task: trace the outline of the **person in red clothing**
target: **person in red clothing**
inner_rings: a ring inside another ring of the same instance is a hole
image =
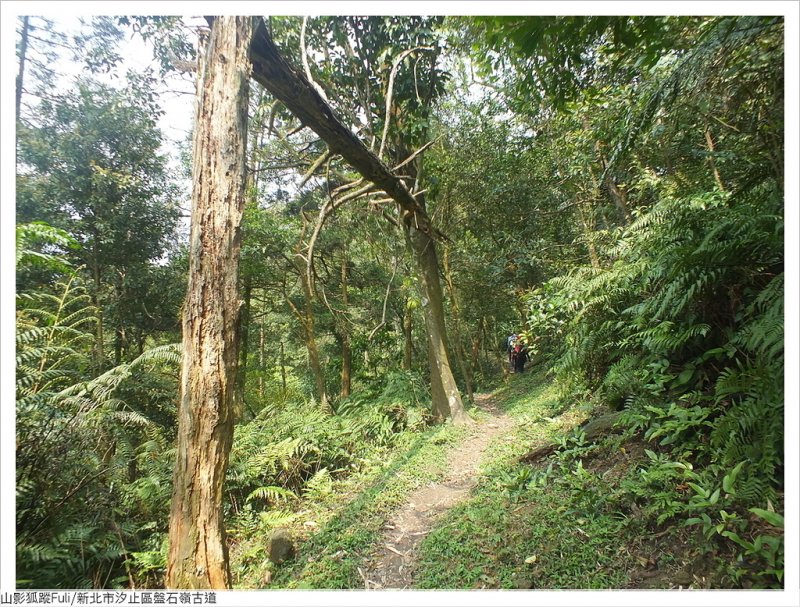
[[[506,347],[508,356],[509,366],[512,369],[514,369],[514,348],[518,341],[518,335],[515,331],[507,338],[506,343]]]
[[[527,348],[518,340],[515,345],[512,355],[514,363],[514,369],[515,373],[523,373],[528,357]]]

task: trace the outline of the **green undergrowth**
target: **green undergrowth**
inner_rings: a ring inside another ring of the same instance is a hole
[[[524,496],[515,496],[508,491],[514,487],[504,479],[514,479],[506,476],[494,486],[480,490],[472,500],[452,510],[440,527],[426,538],[423,546],[417,587],[423,589],[440,588],[500,588],[595,589],[620,587],[626,580],[621,562],[624,558],[623,548],[615,549],[620,526],[616,521],[599,518],[575,518],[566,514],[565,503],[569,497],[562,492],[537,493]],[[566,529],[566,516],[572,524]]]
[[[544,370],[511,377],[492,394],[493,403],[514,419],[513,432],[496,437],[484,453],[478,483],[468,499],[444,514],[420,545],[413,569],[416,589],[576,589],[781,587],[783,559],[781,503],[764,508],[749,508],[738,495],[740,465],[718,480],[706,470],[704,461],[652,438],[657,426],[646,432],[631,423],[628,413],[608,415],[619,421],[589,438],[582,429],[591,418],[594,428],[607,408],[590,401],[566,401]],[[384,524],[418,486],[442,479],[447,473],[447,451],[481,429],[447,426],[402,431],[387,443],[365,448],[355,469],[345,476],[329,477],[319,474],[308,481],[300,498],[261,514],[262,525],[234,547],[233,570],[238,588],[362,589],[365,561],[381,540]],[[296,556],[280,566],[270,563],[266,553],[270,533],[278,526],[288,528],[299,544]],[[487,412],[473,409],[468,412],[476,421],[491,421]]]
[[[586,420],[601,414],[588,403],[562,404],[555,388],[544,375],[512,376],[510,383],[494,393],[496,402],[518,421],[514,439],[502,438],[489,447],[479,483],[469,499],[448,512],[421,544],[415,575],[417,589],[521,588],[526,589],[721,588],[781,588],[783,570],[783,518],[769,502],[767,508],[748,508],[738,493],[740,465],[716,482],[701,459],[693,459],[690,452],[676,452],[663,443],[629,427],[623,414],[617,426],[590,439],[580,428]]]
[[[421,485],[438,480],[446,473],[446,455],[449,449],[465,437],[469,428],[445,425],[418,432],[406,432],[399,435],[391,447],[376,449],[362,460],[360,470],[342,479],[332,479],[311,487],[302,501],[295,503],[291,512],[287,511],[237,547],[233,569],[238,578],[235,586],[241,588],[345,589],[363,587],[363,581],[358,571],[364,557],[380,538],[382,526],[412,491]],[[278,525],[288,529],[299,544],[296,557],[280,565],[275,565],[266,559],[270,532]]]
[[[518,422],[513,440],[499,440],[488,448],[480,481],[470,500],[454,508],[444,516],[435,530],[423,540],[417,571],[417,587],[422,589],[517,588],[617,588],[625,582],[624,559],[630,557],[619,546],[620,522],[610,517],[599,517],[587,512],[580,516],[569,508],[570,497],[564,487],[545,490],[533,486],[534,469],[519,459],[534,448],[555,442],[588,417],[588,407],[577,406],[560,411],[556,390],[543,374],[512,376],[510,383],[495,392],[496,402]]]

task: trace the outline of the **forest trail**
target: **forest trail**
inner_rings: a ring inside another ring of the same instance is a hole
[[[446,477],[441,480],[418,488],[387,522],[375,557],[368,563],[363,575],[366,589],[405,589],[413,587],[415,566],[419,544],[432,529],[441,515],[466,498],[478,481],[478,473],[486,451],[492,441],[502,436],[504,440],[511,440],[511,433],[515,424],[514,420],[497,407],[490,394],[475,394],[475,407],[491,414],[489,418],[475,423],[467,437],[448,453]]]

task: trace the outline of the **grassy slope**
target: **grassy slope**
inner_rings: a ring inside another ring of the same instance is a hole
[[[572,409],[555,416],[556,399],[554,391],[540,376],[513,376],[511,385],[496,392],[497,402],[520,423],[514,441],[502,441],[490,451],[480,484],[470,500],[450,511],[437,530],[430,534],[423,543],[417,578],[419,588],[610,588],[623,586],[627,580],[625,573],[630,559],[626,551],[619,549],[620,522],[614,519],[571,511],[564,490],[534,486],[531,467],[518,460],[534,446],[552,443],[586,418],[587,412]]]
[[[674,479],[652,479],[646,450],[659,450],[655,444],[611,434],[588,441],[573,432],[590,414],[579,403],[558,412],[555,391],[543,375],[514,376],[510,386],[496,392],[496,401],[520,422],[514,440],[497,443],[487,456],[481,479],[470,500],[452,509],[422,544],[415,578],[419,589],[520,588],[531,589],[727,588],[748,587],[747,574],[736,553],[708,541],[696,526],[684,526],[685,516],[655,521],[667,506],[660,501],[674,494]],[[519,458],[552,441],[562,445],[555,453],[526,462]]]
[[[495,402],[518,422],[514,437],[500,437],[487,451],[479,482],[470,499],[447,512],[421,545],[415,578],[419,589],[525,588],[556,589],[732,587],[713,573],[714,566],[728,557],[707,549],[694,530],[677,524],[656,527],[653,514],[639,510],[625,484],[647,492],[639,479],[647,445],[637,440],[610,436],[595,443],[583,442],[571,432],[591,415],[589,409],[576,404],[559,412],[555,391],[542,374],[512,375],[509,384],[494,392]],[[235,562],[239,588],[364,588],[359,570],[381,536],[383,524],[416,487],[444,477],[447,451],[468,436],[469,430],[446,426],[402,435],[393,449],[377,452],[362,472],[332,485],[328,491],[311,495],[298,507],[291,525],[301,543],[296,559],[275,568],[263,555],[266,535],[252,537],[256,558],[249,563],[242,556],[249,548],[239,546]],[[537,447],[561,441],[564,447],[556,453],[528,464],[519,459]],[[472,416],[486,415],[473,409]]]
[[[302,541],[296,558],[277,568],[267,561],[263,549],[255,563],[249,565],[240,557],[234,567],[240,576],[235,586],[242,588],[272,588],[339,589],[364,587],[357,569],[380,536],[383,524],[392,512],[404,503],[406,496],[419,486],[442,477],[445,472],[446,454],[451,445],[462,439],[466,432],[464,428],[444,425],[424,432],[404,434],[393,449],[377,452],[361,473],[335,483],[324,493],[316,493],[299,506],[298,512],[289,525],[294,536]],[[252,538],[251,543],[263,547],[268,543],[265,535]],[[274,573],[274,577],[268,587],[264,580]],[[247,547],[237,550],[240,555],[247,553]]]

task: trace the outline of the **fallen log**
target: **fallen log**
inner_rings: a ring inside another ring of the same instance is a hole
[[[614,430],[615,425],[622,415],[622,411],[616,411],[589,420],[581,426],[579,432],[583,432],[587,441],[609,434]],[[544,458],[555,452],[560,445],[557,443],[550,443],[538,447],[520,457],[518,461],[533,462]]]

